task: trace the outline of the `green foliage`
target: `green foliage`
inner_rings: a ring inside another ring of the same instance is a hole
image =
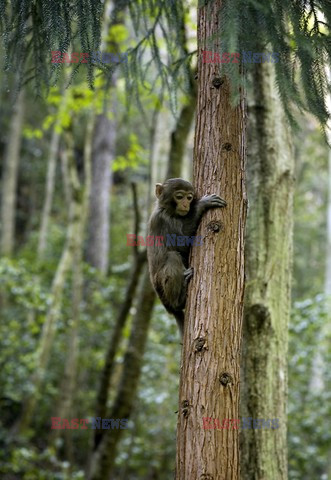
[[[275,63],[277,85],[284,109],[291,122],[295,125],[295,112],[305,110],[311,112],[324,127],[328,118],[326,103],[327,92],[330,88],[326,77],[325,65],[331,65],[331,43],[330,39],[331,23],[331,4],[329,0],[298,1],[274,0],[268,2],[252,0],[227,0],[222,3],[222,8],[219,14],[219,31],[217,41],[221,46],[221,52],[239,52],[243,51],[262,52],[275,52],[279,54],[279,62]],[[231,64],[221,66],[231,78],[234,85],[238,84],[238,70]],[[245,66],[249,72],[254,65],[246,62]],[[207,8],[211,8],[213,2],[209,2]],[[211,43],[216,39],[210,39]]]
[[[73,471],[69,462],[57,460],[54,449],[46,449],[42,452],[35,448],[31,447],[19,447],[14,449],[10,457],[5,459],[0,459],[4,461],[0,467],[0,473],[4,476],[1,478],[9,478],[6,476],[15,474],[15,478],[20,478],[24,480],[84,480],[85,476],[83,470],[77,470]]]
[[[132,132],[129,136],[129,143],[127,151],[125,155],[120,155],[115,158],[113,165],[113,171],[117,171],[124,170],[128,168],[135,168],[139,165],[147,165],[147,154],[145,150],[141,146],[138,141],[138,137],[134,134]]]
[[[326,242],[326,210],[328,190],[328,149],[317,126],[317,122],[310,120],[307,125],[302,123],[302,130],[295,139],[296,161],[296,185],[294,201],[294,273],[292,293],[294,300],[299,300],[316,295],[324,289]]]
[[[28,65],[32,69],[35,82],[39,93],[42,85],[49,85],[52,78],[57,78],[61,68],[62,64],[51,64],[51,51],[67,52],[77,37],[82,52],[91,52],[98,49],[100,42],[103,3],[99,0],[84,0],[74,1],[60,0],[56,1],[50,0],[45,0],[34,2],[22,2],[18,0],[9,1],[1,0],[0,5],[0,27],[3,34],[6,55],[5,66],[7,70],[13,70],[20,73],[22,79]],[[88,81],[92,87],[94,75],[92,63],[86,64]]]
[[[296,109],[310,111],[325,127],[328,117],[325,101],[329,87],[324,66],[331,63],[331,47],[330,36],[331,8],[329,0],[291,2],[275,0],[267,2],[252,0],[225,0],[219,13],[219,30],[214,38],[208,38],[205,47],[213,49],[214,44],[220,52],[267,51],[279,54],[279,62],[275,63],[277,87],[287,116],[294,126]],[[59,78],[63,64],[51,64],[51,51],[67,52],[70,46],[79,45],[79,51],[90,53],[99,49],[103,4],[100,0],[61,1],[45,0],[38,2],[27,2],[0,0],[0,25],[3,35],[6,54],[5,63],[7,70],[13,69],[20,74],[21,81],[26,74],[28,62],[39,92],[43,84],[48,86]],[[177,88],[190,83],[190,66],[191,56],[186,49],[185,30],[185,14],[182,2],[163,0],[141,0],[133,2],[123,0],[115,4],[111,20],[112,24],[107,37],[110,43],[115,41],[120,48],[127,43],[128,31],[126,26],[116,23],[119,14],[128,9],[137,39],[132,46],[128,46],[129,62],[124,67],[128,107],[134,97],[143,111],[139,91],[140,86],[144,86],[147,78],[152,85],[159,78],[162,86],[169,94],[171,107],[175,112],[177,101]],[[239,85],[244,86],[245,78],[240,75],[236,64],[231,62],[220,67],[231,79],[235,101]],[[102,69],[109,87],[115,66],[99,63],[96,67],[90,61],[86,65],[89,86],[93,88],[95,68]],[[214,1],[200,4],[206,7],[210,17]],[[78,63],[73,68],[71,80],[80,67]],[[249,72],[254,65],[246,62],[245,69]],[[168,55],[163,55],[165,49]]]
[[[117,462],[119,474],[123,478],[147,478],[154,470],[160,480],[167,480],[172,477],[175,463],[175,436],[177,417],[176,413],[178,406],[178,383],[179,379],[178,372],[180,359],[179,338],[178,329],[175,321],[166,314],[163,307],[159,303],[156,307],[146,352],[144,358],[143,374],[141,377],[140,386],[133,416],[130,421],[130,428],[125,432],[120,453]]]
[[[326,326],[330,319],[328,306],[325,297],[319,295],[314,298],[295,304],[292,315],[290,330],[289,357],[289,407],[288,411],[289,475],[290,480],[306,480],[317,479],[326,480],[328,476],[328,457],[331,446],[331,375],[330,371],[331,353],[331,339]],[[316,373],[321,377],[324,385],[320,388],[313,387],[313,381]],[[318,352],[321,356],[321,365],[316,372],[313,367]]]
[[[0,289],[11,295],[13,298],[14,302],[28,309],[33,308],[41,312],[45,312],[50,299],[37,276],[32,273],[31,269],[24,260],[20,260],[16,261],[3,258],[0,261]]]

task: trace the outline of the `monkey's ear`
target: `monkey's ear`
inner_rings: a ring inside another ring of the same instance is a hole
[[[158,199],[161,195],[163,191],[163,185],[161,183],[157,183],[155,187],[155,194]]]

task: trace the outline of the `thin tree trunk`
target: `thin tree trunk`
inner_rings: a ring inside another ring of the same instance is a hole
[[[220,78],[217,64],[202,64],[202,54],[207,38],[218,37],[220,1],[216,0],[211,4],[200,6],[198,10],[198,63],[199,81],[194,160],[194,182],[199,195],[215,193],[226,199],[228,205],[225,209],[210,211],[205,215],[198,233],[203,236],[203,247],[195,247],[192,252],[191,265],[195,272],[191,281],[186,309],[180,385],[177,436],[176,480],[199,479],[227,480],[239,478],[239,433],[231,421],[229,428],[217,428],[209,429],[209,421],[205,421],[205,430],[203,417],[213,418],[222,425],[224,419],[239,419],[240,354],[244,287],[244,231],[246,215],[246,203],[244,179],[245,139],[245,109],[242,97],[237,107],[231,107],[229,79],[225,76]],[[214,47],[216,51],[220,48],[216,41]]]
[[[56,328],[56,324],[60,314],[64,287],[67,274],[73,263],[75,249],[76,239],[80,232],[82,205],[82,194],[74,160],[71,134],[68,134],[69,150],[68,154],[69,158],[69,170],[72,194],[72,202],[70,206],[70,221],[67,232],[67,239],[56,271],[51,290],[52,298],[52,303],[47,313],[43,327],[42,333],[37,352],[37,358],[35,372],[31,379],[33,387],[33,391],[24,404],[23,414],[14,428],[13,433],[18,429],[21,433],[29,426],[39,397],[41,384],[47,367],[53,343]]]
[[[89,198],[91,182],[91,151],[93,127],[93,121],[88,121],[87,128],[84,152],[84,191],[82,209],[80,216],[80,226],[78,234],[75,239],[74,252],[72,292],[72,316],[68,333],[68,343],[67,356],[61,390],[61,398],[57,414],[58,417],[65,418],[72,417],[72,406],[74,399],[75,384],[77,376],[78,342],[79,328],[81,312],[81,304],[83,293],[83,278],[82,267],[83,249],[88,212]],[[68,460],[71,461],[72,449],[71,441],[72,437],[70,430],[54,430],[54,435],[53,440],[56,440],[61,434],[65,435],[66,453]]]
[[[243,346],[241,412],[242,416],[257,419],[278,419],[280,427],[276,430],[269,428],[254,428],[253,420],[250,428],[242,429],[241,438],[241,478],[249,480],[287,479],[287,455],[286,432],[288,324],[290,309],[290,296],[292,253],[292,210],[294,183],[293,179],[294,159],[290,145],[289,130],[275,86],[275,76],[273,64],[264,63],[256,66],[254,74],[254,103],[250,108],[249,117],[248,196],[250,206],[245,257],[247,281],[245,300],[244,333]]]
[[[110,230],[110,206],[111,198],[110,194],[112,182],[112,163],[115,156],[116,138],[116,124],[117,100],[116,95],[111,95],[111,104],[104,108],[104,113],[96,115],[92,157],[93,155],[92,168],[92,178],[88,225],[87,262],[104,274],[107,274],[109,264]],[[112,25],[119,23],[118,18],[128,3],[124,2],[121,3],[117,0],[113,2],[106,0],[104,6],[104,16],[102,33],[101,38],[101,48],[107,46],[107,38],[109,30],[109,19],[111,16],[111,7],[114,6]],[[114,90],[117,80],[117,73],[113,72],[111,80],[111,84],[110,88]],[[107,109],[112,113],[112,119],[108,117]]]
[[[146,267],[139,295],[139,300],[134,318],[128,346],[124,359],[123,367],[120,382],[114,403],[108,418],[117,419],[128,419],[131,413],[133,404],[138,386],[142,363],[148,331],[155,299],[155,293],[150,283],[148,270]],[[103,480],[107,478],[111,478],[111,474],[116,456],[118,444],[123,432],[120,428],[110,429],[105,431],[98,449],[95,453],[92,462],[91,471],[88,476],[88,480]]]
[[[53,129],[50,148],[45,191],[45,200],[43,208],[40,231],[39,235],[38,252],[38,259],[42,258],[45,252],[48,227],[52,204],[54,190],[56,169],[57,158],[60,139],[60,134],[56,128],[57,123],[55,123]]]
[[[168,168],[166,178],[176,178],[181,177],[181,173],[184,155],[188,137],[192,123],[196,107],[197,91],[194,72],[187,64],[186,70],[189,86],[189,92],[174,129],[171,135],[170,154],[169,153]],[[177,3],[181,12],[179,26],[178,24],[180,46],[183,56],[187,56],[189,52],[188,53],[184,13],[182,1]]]
[[[61,149],[60,157],[61,159],[61,169],[62,179],[63,191],[65,199],[66,204],[69,204],[70,202],[71,195],[70,190],[70,183],[68,180],[69,176],[68,171],[69,171],[67,149],[63,148],[65,149]],[[91,122],[93,125],[93,118],[93,114],[91,114]]]
[[[60,124],[61,114],[66,107],[68,95],[68,89],[63,94],[61,103],[59,107],[57,117],[53,127],[50,147],[45,190],[45,200],[43,208],[40,227],[38,247],[38,258],[40,259],[44,257],[47,241],[48,228],[52,205],[54,191],[56,172],[57,156],[58,158],[60,140],[61,136],[60,130]],[[64,178],[65,193],[67,194],[68,180]]]
[[[5,157],[2,181],[1,212],[1,254],[10,256],[14,248],[16,194],[17,186],[18,171],[20,152],[22,133],[22,125],[24,113],[24,90],[22,89],[19,93],[13,109],[11,120]]]
[[[193,78],[193,74],[191,71],[190,87],[190,94],[186,100],[186,104],[183,106],[174,130],[171,135],[171,142],[168,169],[166,178],[176,178],[181,177],[181,167],[183,162],[180,160],[183,158],[185,150],[187,144],[187,140],[193,120],[196,107],[196,89],[195,82]]]
[[[125,295],[124,300],[119,311],[111,337],[105,360],[105,364],[101,375],[101,379],[99,389],[97,396],[96,409],[96,416],[103,418],[106,414],[109,388],[114,367],[114,359],[120,344],[124,327],[132,304],[143,267],[146,262],[147,258],[146,250],[141,252],[138,251],[138,246],[133,246],[133,254],[134,260]],[[133,208],[135,213],[134,228],[137,237],[140,229],[140,215],[138,203],[138,199],[136,185],[132,182],[133,200]],[[94,451],[98,447],[104,432],[102,429],[96,429],[94,439]]]
[[[140,277],[142,269],[147,260],[146,251],[144,251],[135,256],[134,262],[126,292],[125,297],[116,320],[114,329],[110,341],[105,360],[105,364],[101,376],[100,386],[97,397],[96,409],[95,411],[97,417],[106,418],[108,395],[112,375],[114,367],[114,359],[122,337],[122,332],[128,316]],[[105,430],[96,429],[95,434],[94,449],[97,449]]]
[[[110,218],[110,199],[111,177],[111,167],[114,156],[115,148],[115,121],[108,118],[106,114],[97,115],[95,126],[93,148],[92,179],[90,205],[89,232],[87,251],[87,261],[94,267],[98,269],[106,275],[109,263],[109,240]]]

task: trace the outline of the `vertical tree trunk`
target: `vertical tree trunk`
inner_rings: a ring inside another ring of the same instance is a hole
[[[22,131],[22,126],[24,111],[24,90],[22,89],[19,93],[13,109],[10,126],[3,171],[2,182],[1,211],[1,253],[8,256],[12,254],[14,247],[15,217],[16,194],[18,170]]]
[[[116,120],[117,102],[116,95],[112,95],[111,106],[107,105],[107,111],[112,112],[112,119],[109,119],[107,112],[96,115],[92,155],[92,179],[90,201],[88,227],[87,260],[91,265],[105,274],[107,273],[109,264],[110,216],[110,193],[112,181],[112,163],[115,155],[116,137]],[[106,0],[104,4],[104,12],[103,25],[101,39],[101,49],[107,47],[107,37],[109,33],[109,28],[118,22],[118,17],[126,6],[126,2],[121,3],[117,0],[113,2]],[[116,72],[113,72],[111,82],[111,88],[114,89],[117,79]],[[113,19],[111,25],[109,23],[110,16]],[[113,16],[111,13],[111,8],[113,4]]]
[[[176,178],[181,177],[181,171],[182,161],[187,143],[187,139],[190,132],[196,106],[196,88],[193,76],[193,72],[191,72],[190,87],[190,91],[185,104],[182,109],[174,130],[171,135],[171,142],[168,169],[166,178]]]
[[[249,209],[246,249],[246,267],[247,283],[245,299],[244,333],[242,367],[241,413],[243,417],[251,417],[255,419],[279,419],[280,428],[276,430],[251,428],[242,430],[241,447],[241,478],[249,480],[287,479],[286,417],[288,326],[290,307],[290,291],[292,256],[292,212],[294,159],[290,146],[289,131],[275,85],[275,76],[273,64],[267,63],[256,65],[253,82],[254,86],[254,103],[249,109],[248,187]]]
[[[60,133],[56,130],[57,123],[56,121],[53,129],[50,147],[45,192],[45,199],[43,207],[39,236],[38,251],[38,255],[39,259],[43,257],[46,248],[46,244],[48,227],[52,204],[54,190],[56,169],[57,158],[59,146],[60,138]]]
[[[109,239],[110,217],[110,199],[111,177],[111,167],[115,149],[115,125],[114,120],[110,121],[106,114],[99,114],[96,119],[92,154],[93,158],[92,165],[92,179],[90,205],[89,232],[87,251],[87,261],[94,267],[98,269],[105,274],[107,273],[109,261]]]
[[[68,163],[68,159],[67,150],[64,148],[65,149],[61,149],[60,155],[61,161],[61,171],[62,179],[63,191],[66,204],[70,204],[70,183],[68,179],[69,175],[68,174],[69,168]],[[91,113],[91,121],[92,119],[93,113],[92,115]]]
[[[218,37],[220,0],[198,9],[198,63],[199,81],[194,160],[194,182],[199,195],[215,193],[225,198],[228,204],[225,209],[210,211],[205,215],[198,233],[203,236],[203,246],[193,248],[191,263],[195,272],[190,286],[185,315],[184,341],[182,356],[177,437],[176,480],[199,479],[227,480],[239,478],[239,434],[232,424],[228,429],[203,429],[203,417],[211,417],[222,424],[223,419],[239,419],[239,382],[241,337],[244,285],[244,231],[246,215],[246,205],[244,180],[245,138],[245,110],[243,98],[235,109],[231,106],[229,81],[226,76],[220,77],[217,64],[202,64],[202,54],[207,38]],[[217,40],[213,48],[218,52],[219,46]]]
[[[74,418],[76,413],[71,411],[75,396],[75,386],[77,375],[78,343],[79,329],[81,314],[81,304],[83,293],[83,274],[82,269],[83,249],[88,211],[90,189],[91,183],[91,152],[93,125],[93,121],[89,121],[87,125],[87,130],[85,138],[84,157],[84,174],[85,186],[83,196],[82,209],[80,215],[80,221],[79,230],[75,240],[73,260],[72,303],[72,317],[69,325],[67,355],[63,379],[60,391],[61,397],[58,409],[57,416],[63,418]],[[66,454],[69,461],[72,461],[71,455],[72,453],[72,436],[70,430],[54,430],[53,441],[61,435],[65,435],[66,450]]]
[[[45,190],[45,199],[42,214],[40,227],[38,247],[38,257],[39,259],[43,258],[45,252],[47,241],[47,234],[53,199],[54,188],[55,184],[56,170],[57,159],[59,151],[59,146],[61,135],[60,130],[60,123],[61,115],[66,108],[68,95],[68,90],[62,93],[62,100],[58,109],[57,117],[54,123],[53,128],[50,147]],[[65,193],[67,196],[68,179],[64,177],[64,187]],[[65,79],[66,81],[69,75],[65,75]]]

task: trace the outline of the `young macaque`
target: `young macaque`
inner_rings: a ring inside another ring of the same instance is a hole
[[[147,242],[147,252],[151,282],[160,299],[168,312],[175,316],[182,337],[183,336],[184,322],[184,310],[186,299],[188,282],[192,278],[193,270],[188,264],[192,238],[196,233],[199,223],[204,212],[211,208],[226,207],[226,201],[216,195],[206,195],[198,200],[195,195],[193,187],[189,182],[179,178],[167,179],[163,184],[156,184],[156,191],[157,203],[149,221],[148,234],[152,240]]]

